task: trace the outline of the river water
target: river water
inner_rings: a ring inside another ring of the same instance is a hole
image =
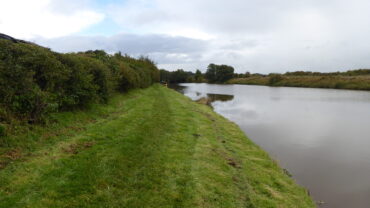
[[[204,97],[212,98],[212,105],[215,111],[238,124],[248,137],[265,150],[283,167],[287,169],[298,183],[309,189],[311,196],[317,201],[325,202],[318,207],[343,208],[370,208],[370,92],[345,90],[300,88],[275,87],[240,85],[192,84],[180,84],[176,89],[194,100]]]

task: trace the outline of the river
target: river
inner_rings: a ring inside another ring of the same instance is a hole
[[[269,153],[281,166],[289,171],[297,182],[308,189],[314,200],[324,202],[319,207],[342,208],[363,208],[370,207],[370,92],[345,90],[301,88],[275,87],[240,85],[194,84],[180,84],[176,89],[194,100],[204,97],[212,99],[212,105],[215,111],[239,125],[249,138]]]

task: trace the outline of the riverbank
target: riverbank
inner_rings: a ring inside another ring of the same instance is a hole
[[[350,76],[338,75],[334,76],[330,75],[304,76],[296,76],[279,75],[275,76],[253,76],[245,78],[236,78],[232,79],[227,82],[229,84],[237,84],[256,85],[277,86],[296,87],[319,88],[345,89],[358,90],[370,90],[370,75]]]
[[[170,89],[156,85],[147,89],[134,90],[124,95],[117,95],[106,105],[93,105],[89,110],[54,114],[55,123],[47,127],[35,126],[21,134],[1,138],[0,202],[0,207],[315,207],[306,190],[298,186],[267,154],[248,139],[238,126],[212,111],[208,106],[198,104]]]

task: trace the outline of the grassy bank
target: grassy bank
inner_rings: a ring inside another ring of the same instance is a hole
[[[0,207],[162,207],[285,207],[314,207],[314,204],[304,189],[296,185],[294,181],[263,151],[249,140],[237,126],[215,113],[207,106],[195,103],[175,91],[156,85],[147,89],[133,90],[126,94],[116,95],[105,105],[92,105],[89,110],[52,114],[55,122],[46,127],[33,125],[31,129],[19,126],[19,134],[0,138],[1,143],[0,152]]]
[[[351,76],[337,75],[334,76],[330,75],[316,76],[294,76],[280,75],[278,76],[253,76],[245,78],[237,78],[229,80],[227,83],[232,84],[262,85],[275,86],[301,87],[318,88],[348,89],[357,90],[370,90],[370,75]]]

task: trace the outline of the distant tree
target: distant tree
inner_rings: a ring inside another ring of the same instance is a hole
[[[184,71],[182,68],[172,72],[162,69],[160,71],[160,81],[164,81],[170,83],[180,83],[191,82],[195,82],[194,73],[188,71]]]
[[[197,68],[194,78],[195,80],[193,81],[198,82],[202,82],[203,80],[203,76],[200,70],[198,69]]]
[[[221,83],[225,82],[230,79],[233,78],[234,74],[234,68],[230,66],[226,65],[222,65],[210,64],[207,69],[207,71],[205,75],[206,79],[211,83]]]
[[[234,68],[230,66],[225,65],[221,65],[217,71],[218,79],[219,82],[225,82],[233,77],[234,72]]]
[[[168,71],[163,69],[158,70],[160,71],[160,81],[163,82],[170,82],[171,76],[171,72]]]
[[[188,83],[192,83],[196,82],[195,79],[195,77],[193,76],[188,76],[186,79],[187,84]]]
[[[189,74],[190,73],[186,72],[182,69],[179,69],[171,73],[171,75],[170,82],[177,83],[182,83],[187,82]]]
[[[207,70],[205,74],[205,78],[210,82],[215,82],[217,79],[216,73],[217,67],[218,66],[212,63],[208,65]]]

